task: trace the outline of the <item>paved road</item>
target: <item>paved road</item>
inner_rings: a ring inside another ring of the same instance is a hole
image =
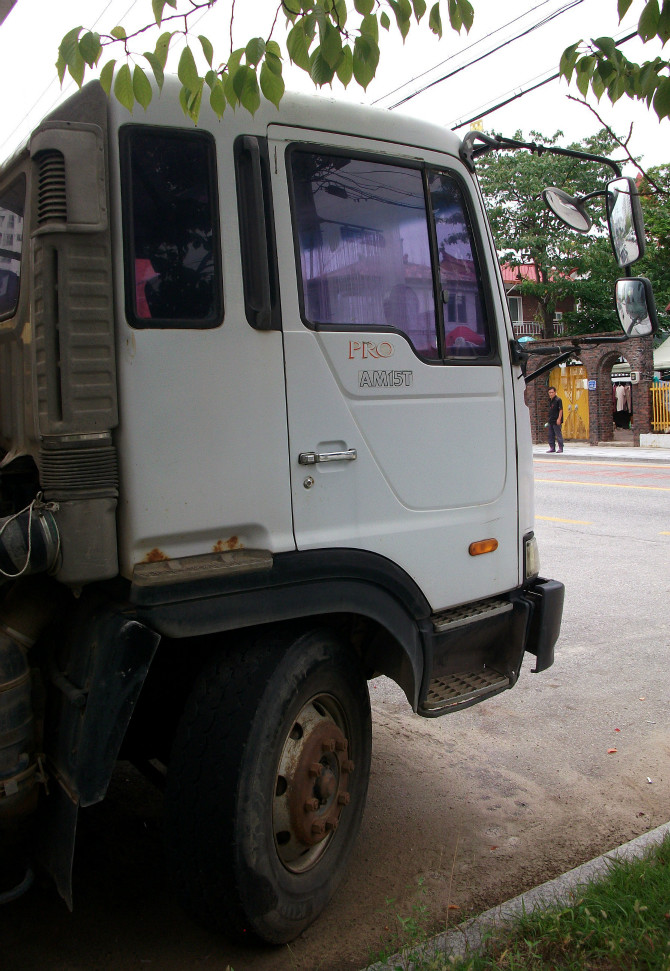
[[[321,919],[288,949],[241,952],[192,925],[171,899],[161,861],[159,798],[127,765],[119,766],[108,800],[82,814],[75,877],[75,914],[70,916],[47,885],[0,912],[4,971],[95,971],[225,969],[229,964],[237,971],[340,971],[364,966],[376,942],[390,934],[395,908],[410,914],[413,906],[427,906],[437,930],[466,913],[485,909],[670,819],[667,650],[669,640],[670,466],[659,463],[587,461],[568,454],[536,458],[537,529],[544,572],[567,582],[566,612],[555,665],[542,675],[532,675],[527,662],[517,688],[470,710],[443,719],[425,720],[412,715],[398,689],[384,678],[373,682],[374,748],[370,797],[356,854],[347,882]]]

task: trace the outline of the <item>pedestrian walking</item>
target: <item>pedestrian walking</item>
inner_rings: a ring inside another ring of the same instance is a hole
[[[563,413],[563,406],[561,398],[557,396],[555,387],[551,386],[548,388],[549,402],[549,410],[547,426],[548,432],[548,440],[549,446],[548,453],[562,453],[564,445],[562,433]]]

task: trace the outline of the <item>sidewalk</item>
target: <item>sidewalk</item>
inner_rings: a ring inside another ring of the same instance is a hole
[[[670,465],[670,448],[649,448],[635,447],[628,444],[606,443],[593,446],[586,442],[576,441],[566,441],[563,454],[546,455],[548,446],[544,443],[533,444],[533,454],[534,458],[544,457],[559,462],[568,459],[575,459],[582,461],[650,463]]]
[[[530,912],[535,908],[555,905],[566,906],[583,885],[605,876],[615,859],[628,860],[640,858],[653,846],[661,842],[670,832],[670,823],[666,823],[613,850],[484,913],[463,923],[450,931],[440,934],[416,948],[411,948],[394,955],[385,962],[369,965],[366,971],[395,971],[399,968],[408,969],[413,968],[412,956],[418,958],[444,954],[446,963],[450,956],[463,958],[482,947],[488,934],[502,927],[523,912]]]

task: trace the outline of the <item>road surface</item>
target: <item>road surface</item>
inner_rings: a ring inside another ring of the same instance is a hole
[[[537,526],[543,573],[567,584],[564,622],[554,667],[540,675],[530,674],[530,658],[515,689],[469,710],[442,719],[426,720],[413,715],[396,686],[382,678],[371,684],[374,724],[373,764],[369,798],[361,834],[347,880],[321,919],[288,948],[243,951],[196,927],[171,898],[161,856],[160,797],[126,764],[119,765],[107,801],[82,813],[75,871],[75,913],[70,915],[47,883],[0,913],[4,971],[129,971],[191,971],[198,968],[241,971],[338,971],[363,968],[377,947],[394,932],[394,913],[411,914],[424,907],[435,930],[510,897],[670,819],[670,735],[668,731],[668,670],[670,559],[670,466],[578,461],[566,454],[535,459]]]

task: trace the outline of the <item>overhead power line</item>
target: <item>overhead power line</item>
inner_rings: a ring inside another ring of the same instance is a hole
[[[490,32],[424,71],[410,78],[385,94],[373,100],[371,104],[377,104],[411,84],[417,81],[458,57],[463,55],[474,48],[482,44],[487,40],[509,27],[522,20],[552,1],[553,0],[542,0],[542,2],[509,21],[503,24]]]
[[[563,14],[581,4],[585,0],[570,0],[572,1],[542,20],[534,24],[488,51],[469,61],[450,72],[432,81],[390,106],[389,110],[396,108],[446,80],[447,80],[504,48],[544,26]]]
[[[516,100],[559,78],[561,72],[556,72],[540,80],[535,79],[527,84],[530,85],[517,91],[511,92],[504,96],[503,100],[492,105],[483,107],[470,117],[451,126],[451,130],[456,130],[470,124],[483,118],[506,106]],[[637,36],[637,30],[615,41],[615,45],[618,46],[628,41]]]

